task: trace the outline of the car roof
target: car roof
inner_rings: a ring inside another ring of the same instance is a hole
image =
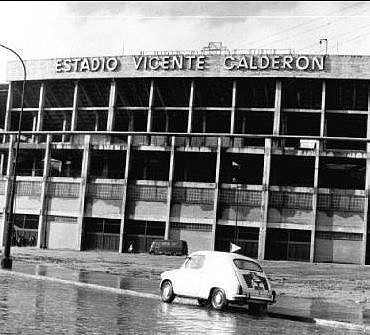
[[[244,259],[255,263],[259,265],[260,265],[258,261],[254,259],[240,254],[229,252],[214,251],[206,250],[200,250],[202,251],[198,251],[194,252],[188,256],[197,255],[205,255],[209,257],[220,258],[226,258],[231,260],[236,259]]]

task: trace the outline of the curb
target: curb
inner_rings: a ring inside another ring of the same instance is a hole
[[[344,329],[364,332],[362,333],[370,332],[370,326],[363,325],[346,322],[332,320],[328,320],[310,317],[306,317],[294,315],[289,315],[278,313],[272,312],[268,312],[267,315],[273,318],[276,318],[300,322],[318,324],[316,325],[328,327]]]
[[[134,296],[153,299],[158,299],[158,295],[149,293],[138,292],[136,291],[118,288],[103,286],[95,284],[80,282],[45,276],[29,274],[25,273],[8,270],[0,269],[0,273],[27,278],[31,278],[39,280],[48,281],[63,284],[72,285],[89,289],[95,289],[99,290],[113,293],[117,294]],[[338,321],[293,315],[290,315],[272,312],[266,312],[269,317],[282,319],[299,322],[309,323],[313,323],[321,326],[351,330],[364,332],[362,333],[370,332],[370,326]]]

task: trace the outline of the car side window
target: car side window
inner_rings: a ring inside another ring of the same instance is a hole
[[[188,269],[200,269],[203,267],[205,260],[205,256],[203,255],[194,255],[190,258],[189,258],[185,264],[185,268]]]

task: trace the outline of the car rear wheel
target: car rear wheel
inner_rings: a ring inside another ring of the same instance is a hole
[[[174,300],[175,296],[174,292],[173,294],[173,290],[172,283],[168,280],[167,280],[163,282],[161,286],[161,298],[163,302],[170,303]]]
[[[211,304],[213,308],[217,310],[221,310],[227,306],[227,303],[226,296],[223,290],[217,288],[212,291],[211,298]]]

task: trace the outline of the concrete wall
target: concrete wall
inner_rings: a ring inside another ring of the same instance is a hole
[[[189,254],[195,251],[202,250],[213,250],[211,232],[195,231],[187,230],[183,229],[171,228],[170,231],[170,239],[176,239],[185,240],[188,245],[188,250]]]
[[[235,206],[229,206],[225,205],[227,206],[219,206],[219,211],[218,218],[222,220],[226,220],[235,221],[236,217],[236,213],[237,215],[238,221],[260,222],[262,219],[261,207],[255,207],[239,206],[237,210]]]
[[[19,213],[22,212],[26,211],[31,214],[38,213],[40,212],[41,208],[41,202],[40,195],[36,195],[38,196],[17,196],[16,198],[15,207],[15,211]]]
[[[139,201],[130,201],[127,205],[127,214],[130,219],[140,220],[157,221],[161,221],[165,220],[166,216],[167,208],[167,203],[161,202]]]
[[[268,213],[268,220],[269,222],[284,223],[284,222],[289,223],[300,223],[307,224],[312,222],[312,210],[293,209],[289,208],[269,208]]]
[[[315,239],[315,262],[326,262],[343,263],[347,263],[360,264],[361,262],[362,241],[344,240]]]
[[[77,223],[54,221],[49,221],[47,224],[48,244],[48,248],[53,249],[69,249],[78,250],[78,240],[77,236],[78,232],[78,227]]]
[[[205,204],[204,205],[200,204],[187,204],[181,203],[183,204],[174,203],[176,204],[172,204],[170,216],[173,221],[179,221],[181,218],[188,219],[187,222],[190,219],[194,220],[194,222],[199,222],[199,220],[213,220],[213,205]]]
[[[116,219],[120,219],[121,215],[122,200],[113,200],[93,199],[87,199],[85,206],[85,217],[102,217]]]
[[[53,198],[47,198],[48,213],[52,215],[66,215],[66,213],[77,216],[79,212],[79,199],[77,198],[58,198],[53,197]]]
[[[339,210],[331,211],[323,211],[317,210],[317,224],[316,228],[319,230],[328,231],[338,231],[358,233],[363,233],[364,218],[364,213],[359,213],[344,211],[337,211]]]
[[[224,66],[225,55],[207,55],[205,61],[207,66],[202,70],[168,70],[158,69],[154,71],[146,70],[136,70],[133,56],[116,56],[119,65],[115,71],[102,71],[56,72],[57,64],[57,59],[30,60],[26,61],[27,73],[28,80],[52,79],[104,78],[145,77],[243,77],[247,76],[254,77],[285,77],[332,78],[347,78],[370,79],[370,56],[333,55],[325,56],[325,60],[324,71],[274,70],[275,69],[257,70],[250,69],[234,70],[227,70]],[[19,80],[23,80],[23,73],[21,65],[18,61],[9,61],[7,68],[7,81]],[[239,59],[242,55],[237,56]]]

